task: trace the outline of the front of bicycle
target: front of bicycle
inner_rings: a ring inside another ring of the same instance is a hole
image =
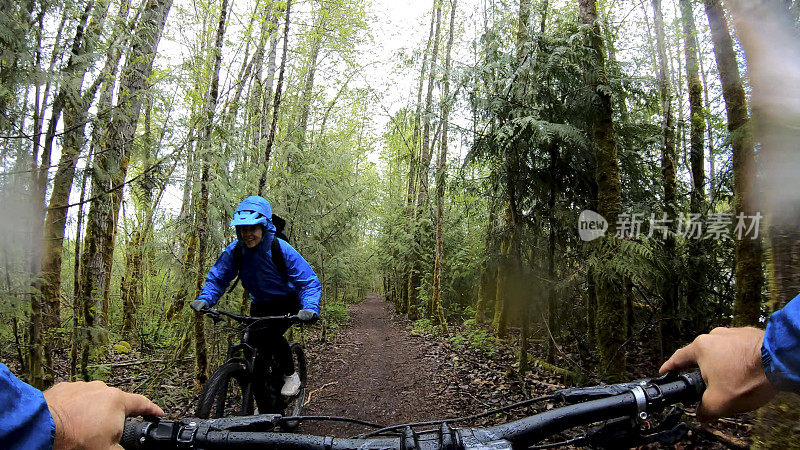
[[[281,414],[298,416],[302,411],[306,379],[306,359],[300,344],[291,343],[292,357],[301,379],[301,385],[298,394],[288,398],[281,395],[280,391],[283,383],[283,371],[274,352],[259,353],[259,348],[264,347],[253,341],[264,335],[263,330],[271,326],[296,323],[300,320],[294,315],[257,317],[240,315],[214,309],[202,311],[211,317],[215,323],[225,317],[244,326],[241,330],[241,343],[229,347],[226,361],[212,375],[204,386],[199,398],[196,414],[199,418],[220,418],[238,415],[243,416],[259,413]],[[296,428],[300,421],[292,421],[283,426],[286,431]]]
[[[349,419],[325,417],[305,417],[304,420],[326,420],[349,421],[381,428],[372,433],[349,439],[273,432],[288,419],[279,415],[261,415],[213,420],[185,419],[178,421],[151,419],[141,423],[127,421],[122,443],[126,449],[166,449],[181,448],[216,449],[298,449],[341,450],[348,449],[427,450],[457,450],[550,448],[565,445],[584,445],[600,448],[625,448],[655,443],[674,445],[685,437],[688,427],[680,421],[682,413],[674,406],[658,424],[652,419],[672,405],[697,403],[706,387],[698,371],[684,374],[671,373],[662,377],[615,385],[568,389],[511,406],[529,405],[536,401],[557,400],[567,404],[516,421],[487,428],[454,428],[452,424],[499,413],[511,407],[506,407],[469,417],[387,427]],[[592,424],[599,425],[565,441],[546,443],[547,439],[574,428]],[[415,432],[412,427],[438,425],[437,428]]]

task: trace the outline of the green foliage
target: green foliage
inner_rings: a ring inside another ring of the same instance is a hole
[[[490,356],[494,355],[497,349],[496,340],[493,334],[489,331],[479,326],[474,319],[469,319],[463,322],[463,329],[455,333],[450,339],[452,344],[455,349],[468,348],[482,352]]]
[[[324,315],[324,319],[327,323],[328,327],[332,329],[336,329],[347,324],[350,320],[349,309],[347,303],[340,301],[333,301],[326,305],[323,313]]]
[[[431,320],[427,318],[423,318],[417,320],[412,323],[411,328],[412,333],[416,334],[431,335],[435,335],[439,331],[439,327]]]
[[[108,381],[111,374],[111,367],[106,364],[97,364],[89,367],[89,376],[91,380]]]
[[[660,281],[660,272],[655,264],[653,252],[649,246],[649,242],[639,242],[628,240],[615,240],[612,246],[608,239],[600,239],[596,242],[597,249],[587,260],[587,266],[591,268],[598,282],[613,284],[621,284],[625,279],[637,285],[646,285]]]

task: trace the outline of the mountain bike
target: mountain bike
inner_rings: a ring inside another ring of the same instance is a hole
[[[627,448],[654,443],[670,445],[680,442],[687,435],[688,427],[682,420],[682,410],[672,404],[692,404],[698,402],[706,388],[699,371],[680,374],[673,372],[660,377],[619,384],[565,389],[548,395],[467,417],[384,427],[363,421],[337,417],[288,417],[272,414],[206,420],[190,418],[174,421],[148,417],[142,422],[127,418],[121,442],[124,448],[132,450],[192,448],[205,449],[299,449],[340,450],[363,449],[412,450],[543,449],[569,445],[599,448]],[[374,427],[375,431],[352,438],[341,438],[274,432],[283,422],[301,420],[347,421]],[[547,401],[558,401],[566,404],[522,419],[486,428],[454,428],[452,424],[494,415],[511,409]],[[593,424],[592,428],[579,430],[574,436],[563,436],[566,431]],[[414,427],[436,426],[419,432]]]
[[[297,315],[255,317],[240,315],[214,309],[202,311],[217,323],[225,317],[245,326],[241,328],[241,343],[229,346],[225,363],[215,370],[202,389],[195,413],[198,418],[219,418],[231,416],[247,416],[256,413],[282,414],[286,413],[290,416],[299,416],[303,408],[307,377],[306,359],[302,347],[296,342],[289,343],[295,369],[299,375],[301,383],[298,393],[291,397],[281,396],[281,388],[284,382],[282,369],[274,352],[267,354],[260,354],[254,342],[254,334],[271,326],[291,324],[299,322]],[[280,427],[288,431],[295,429],[300,424],[298,420],[281,421]]]

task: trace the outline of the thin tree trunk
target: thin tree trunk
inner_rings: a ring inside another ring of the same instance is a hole
[[[708,145],[709,173],[707,196],[713,195],[716,175],[715,170],[714,139],[713,141],[713,128],[711,122],[711,115],[704,112],[705,126],[707,135]],[[710,111],[710,99],[708,91],[708,86],[706,74],[703,64],[703,56],[704,54],[698,46],[699,55],[697,59],[702,81],[704,104],[706,111]]]
[[[497,280],[497,264],[496,255],[497,253],[495,240],[496,202],[494,198],[497,194],[494,188],[492,197],[489,201],[489,220],[486,227],[485,248],[486,257],[482,265],[481,278],[478,290],[478,297],[476,307],[476,321],[480,323],[485,322],[487,309],[493,310],[497,288],[496,284]]]
[[[556,237],[556,229],[557,223],[555,215],[556,193],[557,188],[556,183],[557,178],[556,167],[559,152],[558,148],[555,144],[551,143],[549,147],[549,187],[548,210],[548,224],[549,228],[547,266],[548,279],[546,282],[547,286],[548,304],[548,325],[550,333],[554,333],[556,329],[556,292],[555,259]],[[551,363],[555,363],[555,343],[553,337],[548,339],[547,356],[547,360]]]
[[[407,185],[406,210],[408,233],[413,236],[416,232],[415,215],[416,211],[415,200],[420,187],[417,182],[420,162],[418,157],[419,137],[421,125],[422,101],[422,95],[424,83],[427,74],[429,53],[433,40],[436,14],[435,14],[438,2],[434,0],[431,12],[429,35],[424,53],[418,84],[415,111],[413,123],[411,147],[409,151],[409,160]],[[409,287],[419,282],[412,280],[415,276],[416,262],[413,258],[415,250],[413,246],[409,251],[409,261],[402,271],[399,280],[402,301],[401,312],[411,315],[411,308],[416,299],[410,296]]]
[[[298,143],[301,148],[305,145],[308,125],[308,121],[311,108],[315,74],[317,67],[317,61],[322,44],[322,31],[312,33],[311,40],[312,38],[311,47],[306,66],[306,76],[301,93],[300,102],[300,111],[298,123]],[[319,30],[323,30],[328,26],[325,17],[327,13],[322,5],[316,13],[315,24],[315,28]]]
[[[272,117],[269,136],[265,145],[264,154],[264,159],[262,171],[258,186],[258,191],[259,195],[263,195],[266,182],[269,163],[273,142],[274,144],[278,115],[280,106],[287,55],[287,51],[289,43],[288,39],[289,33],[291,0],[287,0],[285,14],[284,32],[283,43],[282,57],[273,104]]]
[[[686,73],[689,96],[691,136],[691,152],[690,157],[692,176],[692,189],[690,195],[690,211],[694,214],[700,214],[704,211],[705,199],[704,141],[705,123],[702,94],[702,86],[699,75],[697,33],[694,21],[692,1],[688,0],[680,0],[684,38],[684,47],[686,63]],[[702,331],[700,323],[702,319],[700,294],[705,283],[705,254],[703,242],[698,240],[691,240],[689,244],[689,274],[687,284],[687,302],[692,328],[692,334]]]
[[[528,370],[528,339],[531,303],[520,301],[527,296],[523,291],[521,280],[523,276],[520,242],[522,232],[518,202],[516,184],[521,171],[521,160],[529,151],[529,146],[526,138],[522,137],[508,149],[512,156],[507,161],[507,192],[511,209],[511,226],[513,230],[511,234],[511,241],[512,251],[508,254],[513,258],[511,262],[514,267],[510,296],[508,300],[515,307],[521,307],[521,329],[519,358],[518,362],[520,373],[524,375]],[[527,44],[531,41],[530,32],[532,0],[519,0],[519,19],[517,33],[517,63],[521,66],[520,75],[517,81],[518,86],[514,91],[515,102],[519,105],[525,104],[528,96],[527,92],[530,76],[528,70],[524,69],[526,60],[530,57],[530,52],[526,50]]]
[[[503,220],[505,229],[503,232],[503,238],[500,249],[501,253],[497,274],[494,316],[492,323],[492,327],[498,337],[502,338],[506,336],[508,324],[509,310],[512,303],[512,298],[515,292],[514,281],[517,277],[519,267],[515,264],[518,259],[515,254],[516,250],[514,243],[516,238],[513,234],[517,230],[513,225],[513,208],[508,202],[504,207],[504,216]]]
[[[664,209],[670,224],[674,223],[676,217],[677,199],[677,184],[676,169],[677,157],[675,150],[675,128],[673,114],[671,90],[668,73],[666,43],[663,17],[660,0],[652,0],[657,45],[658,77],[662,115],[663,113],[662,129],[661,166],[664,191]],[[677,344],[679,332],[678,325],[679,310],[678,297],[678,281],[675,275],[678,269],[679,264],[675,257],[676,243],[672,236],[668,236],[664,243],[665,268],[662,289],[662,296],[664,300],[663,315],[661,322],[661,342],[662,356],[672,354]]]
[[[417,177],[419,182],[411,229],[413,250],[410,254],[410,262],[408,290],[408,308],[410,316],[416,319],[418,306],[417,302],[421,280],[419,264],[422,257],[421,243],[422,239],[422,232],[419,222],[428,201],[428,179],[432,156],[431,141],[431,117],[433,113],[434,66],[438,57],[439,41],[441,26],[441,0],[434,0],[436,6],[435,10],[436,20],[431,56],[431,68],[429,73],[425,106],[425,116],[422,135],[422,146]]]
[[[451,52],[454,33],[456,6],[456,0],[452,0],[451,4],[449,36],[447,44],[444,77],[443,101],[441,114],[442,128],[442,135],[437,163],[436,186],[436,239],[433,281],[433,291],[429,314],[435,323],[447,330],[447,325],[442,306],[441,297],[441,286],[443,251],[444,196],[446,177],[446,166],[448,143],[448,126],[450,103],[450,78]]]
[[[84,168],[78,207],[74,254],[73,283],[73,318],[72,322],[73,328],[70,357],[70,377],[71,381],[76,381],[78,373],[77,371],[78,355],[81,350],[81,345],[83,340],[79,334],[80,327],[84,327],[85,323],[82,313],[83,309],[80,301],[81,285],[80,275],[81,271],[81,253],[82,231],[84,219],[84,203],[87,182],[89,174],[88,162],[92,157],[92,149],[91,146],[87,158],[87,167]]]
[[[228,7],[228,0],[221,0],[220,15],[214,47],[211,49],[212,55],[212,77],[206,97],[204,108],[204,129],[199,142],[200,148],[201,176],[200,181],[200,196],[196,211],[197,256],[196,261],[196,295],[199,295],[204,282],[206,273],[205,260],[208,243],[208,212],[211,154],[211,135],[219,92],[219,75],[222,59],[222,51]],[[200,385],[204,384],[208,377],[208,359],[203,318],[202,314],[194,312],[196,382]]]
[[[714,48],[714,52],[719,70],[728,118],[728,131],[732,134],[735,210],[737,217],[741,217],[748,226],[752,218],[756,216],[757,208],[755,181],[756,173],[753,138],[749,126],[749,119],[745,94],[740,77],[736,55],[734,51],[732,38],[719,0],[705,0],[705,7],[709,22]],[[762,270],[762,252],[760,238],[751,236],[743,235],[735,240],[735,296],[733,324],[739,326],[759,324],[761,302],[761,291],[764,280]]]

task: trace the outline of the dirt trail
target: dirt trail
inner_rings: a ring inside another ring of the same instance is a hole
[[[396,317],[390,310],[391,306],[375,294],[370,294],[365,301],[350,306],[350,324],[340,332],[332,343],[314,351],[309,359],[309,384],[310,400],[303,415],[343,416],[386,425],[442,418],[442,400],[439,396],[441,379],[436,373],[440,363],[432,353],[436,353],[424,338],[411,335],[407,329],[407,321]],[[369,429],[358,425],[327,422],[309,422],[301,425],[299,432],[340,436],[350,436]]]

